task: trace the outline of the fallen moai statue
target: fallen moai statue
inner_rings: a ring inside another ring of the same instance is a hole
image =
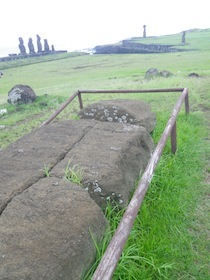
[[[107,201],[116,201],[121,205],[126,205],[135,182],[138,178],[140,172],[144,170],[153,150],[154,145],[150,135],[144,127],[122,123],[99,122],[95,120],[83,120],[74,121],[64,121],[44,126],[26,135],[0,152],[0,209],[1,213],[0,222],[0,279],[50,279],[81,279],[85,269],[89,267],[95,256],[95,249],[92,237],[98,242],[103,236],[107,226],[107,222],[100,207],[105,207]],[[77,173],[77,169],[83,171],[82,180],[78,185],[67,180],[66,175],[74,169]]]

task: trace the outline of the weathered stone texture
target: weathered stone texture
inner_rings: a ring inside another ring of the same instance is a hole
[[[100,206],[105,207],[107,200],[111,199],[122,205],[126,205],[128,201],[130,193],[134,186],[135,182],[138,178],[140,173],[144,170],[151,155],[154,146],[151,137],[144,127],[126,124],[116,124],[104,122],[98,122],[83,138],[76,146],[67,153],[64,159],[52,169],[53,176],[64,177],[64,172],[67,166],[72,167],[77,166],[78,168],[83,170],[83,186],[87,188],[91,196]]]
[[[0,219],[0,279],[19,280],[34,279],[45,280],[52,280],[63,279],[70,280],[81,279],[84,269],[89,267],[95,256],[95,249],[91,234],[93,235],[96,241],[99,241],[105,230],[107,223],[101,210],[89,196],[88,192],[80,187],[65,180],[60,180],[57,178],[44,178],[17,196],[11,201],[3,212]]]
[[[24,280],[29,279],[50,280],[65,279],[72,280],[81,279],[84,270],[89,267],[95,256],[95,250],[92,235],[97,241],[104,235],[107,223],[100,207],[105,207],[108,200],[115,201],[121,205],[126,205],[129,199],[130,194],[139,175],[145,168],[153,150],[154,145],[150,135],[143,126],[124,123],[103,122],[82,119],[77,121],[72,120],[54,123],[40,128],[23,137],[0,152],[0,276],[0,280]],[[67,169],[74,169],[77,173],[77,168],[83,171],[81,187],[66,180],[65,176]]]
[[[150,105],[142,100],[133,100],[121,99],[119,100],[113,100],[101,101],[90,105],[81,110],[79,113],[80,118],[89,119],[93,119],[106,122],[122,123],[127,124],[133,124],[145,127],[149,133],[153,131],[156,124],[156,119],[155,114],[151,112]]]
[[[62,123],[42,127],[23,137],[19,140],[9,146],[7,149],[0,151],[0,213],[9,201],[16,195],[24,190],[44,176],[44,167],[50,167],[50,169],[63,159],[66,153],[72,149],[81,138],[83,138],[86,132],[94,126],[93,122],[87,121],[78,122],[72,121],[60,122]]]
[[[36,95],[34,91],[30,86],[26,85],[16,85],[9,91],[8,96],[8,103],[14,104],[29,103],[33,102],[36,98]]]

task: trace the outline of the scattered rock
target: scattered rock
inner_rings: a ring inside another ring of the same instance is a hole
[[[151,68],[149,69],[148,69],[145,75],[145,78],[161,77],[165,77],[166,78],[174,75],[169,71],[167,70],[158,71],[158,69],[156,68]]]
[[[166,78],[174,75],[170,72],[171,71],[164,70],[159,72],[159,76],[163,77],[167,77]]]
[[[145,75],[145,78],[149,78],[158,76],[158,69],[156,68],[152,68],[148,69]]]
[[[8,103],[10,103],[16,105],[16,104],[29,103],[33,102],[36,98],[36,95],[34,91],[30,86],[26,85],[16,85],[9,91],[8,96]]]
[[[191,73],[187,76],[195,78],[201,77],[196,73]]]

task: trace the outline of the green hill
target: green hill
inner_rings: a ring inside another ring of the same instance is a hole
[[[70,53],[44,57],[21,59],[8,62],[0,62],[0,71],[4,72],[0,80],[0,109],[6,109],[8,113],[0,115],[0,150],[4,148],[25,134],[38,127],[68,98],[79,89],[105,89],[109,90],[122,89],[151,89],[174,88],[189,88],[190,114],[186,118],[183,107],[177,121],[177,137],[178,149],[176,155],[170,154],[170,143],[167,144],[151,185],[114,276],[113,280],[142,279],[185,279],[208,280],[210,275],[209,222],[209,194],[210,152],[209,148],[210,90],[210,29],[201,30],[195,29],[186,32],[186,45],[181,45],[181,34],[143,38],[131,38],[131,43],[172,45],[183,50],[179,52],[136,54],[88,55],[84,53]],[[159,140],[172,109],[181,93],[110,94],[86,94],[82,95],[84,106],[99,100],[121,98],[146,100],[157,117],[157,125],[153,135],[155,143]],[[30,104],[14,106],[7,103],[7,93],[16,84],[30,85],[37,95],[36,101]],[[98,247],[98,256],[96,262],[93,266],[94,270],[101,256],[123,213],[107,208],[106,214],[110,221],[110,230],[105,239],[103,246]],[[79,109],[78,100],[76,99],[57,117],[56,121],[72,118],[78,119],[77,114]],[[173,75],[167,78],[163,77],[156,77],[152,79],[145,79],[145,72],[151,68],[170,71]],[[190,73],[196,73],[200,76],[196,78],[188,77]],[[85,279],[91,279],[92,270]]]

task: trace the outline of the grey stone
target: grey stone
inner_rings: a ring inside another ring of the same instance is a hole
[[[145,74],[145,78],[152,78],[158,76],[158,72],[159,73],[157,68],[151,68],[147,70]]]
[[[22,280],[31,279],[49,280],[60,279],[81,279],[84,269],[88,268],[94,258],[95,252],[92,236],[98,241],[106,230],[106,222],[101,209],[97,206],[105,207],[108,200],[115,201],[120,205],[126,205],[129,199],[130,194],[139,175],[144,169],[150,157],[154,146],[150,135],[144,127],[121,123],[100,122],[93,120],[77,120],[54,123],[40,128],[23,137],[4,150],[0,151],[0,214],[0,279]],[[81,186],[71,183],[64,178],[67,171],[74,170],[76,175],[82,170],[82,181],[77,183]]]
[[[107,206],[106,205],[107,200],[117,201],[117,203],[125,206],[128,202],[130,194],[134,187],[135,181],[139,178],[139,174],[145,169],[154,147],[153,142],[151,137],[144,127],[133,125],[104,122],[98,122],[81,140],[76,146],[67,153],[64,159],[52,169],[53,176],[64,177],[66,168],[76,168],[83,173],[82,185],[87,189],[90,195],[102,208]]]
[[[14,104],[29,103],[33,102],[36,98],[36,95],[34,91],[30,86],[26,85],[16,85],[9,91],[8,96],[8,103]]]
[[[86,132],[93,127],[94,123],[89,121],[83,121],[79,122],[75,121],[68,121],[42,127],[26,135],[0,152],[0,208],[0,212],[4,209],[8,202],[16,195],[20,193],[41,178],[45,176],[44,171],[45,166],[50,167],[50,169],[63,159],[66,153],[70,151],[84,136]]]
[[[173,75],[170,71],[166,70],[163,70],[159,72],[159,76],[161,77],[165,77],[165,78],[173,76]]]
[[[149,133],[153,131],[155,127],[156,123],[156,119],[155,114],[151,112],[150,105],[142,100],[133,100],[121,99],[119,100],[113,100],[101,101],[90,105],[82,109],[79,113],[79,117],[82,119],[94,119],[99,121],[108,122],[114,122],[127,124],[133,124],[145,127]]]
[[[78,186],[67,181],[56,178],[43,178],[26,190],[12,200],[3,212],[0,218],[0,279],[21,280],[35,279],[44,280],[54,280],[61,279],[72,280],[81,279],[85,269],[89,268],[94,259],[96,251],[92,235],[98,243],[106,229],[107,223],[101,210],[89,196],[87,191]]]
[[[197,78],[200,77],[199,74],[198,74],[194,72],[192,74],[191,72],[188,76],[193,78]]]

